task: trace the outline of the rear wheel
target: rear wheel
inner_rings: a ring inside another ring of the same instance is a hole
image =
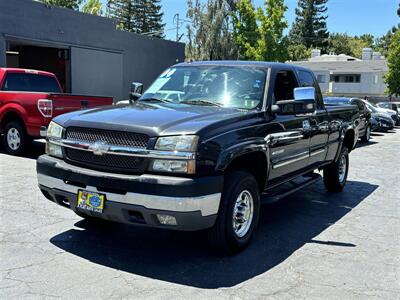
[[[349,160],[348,149],[343,146],[339,157],[337,161],[332,163],[323,169],[323,177],[325,186],[328,191],[333,192],[341,192],[346,184],[347,180],[349,165]]]
[[[369,142],[371,134],[371,126],[368,126],[366,129],[365,133],[363,137],[360,139],[364,142]]]
[[[26,132],[25,127],[19,122],[14,121],[7,123],[4,129],[4,145],[6,152],[12,155],[21,155],[25,150],[30,141],[29,137]]]
[[[230,173],[226,177],[219,212],[215,225],[209,230],[208,234],[210,243],[221,252],[228,254],[234,254],[245,248],[249,243],[253,236],[258,223],[260,206],[260,195],[257,182],[253,176],[247,172],[235,171]]]

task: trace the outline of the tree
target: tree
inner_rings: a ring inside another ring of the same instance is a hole
[[[133,0],[134,17],[133,28],[133,32],[141,34],[147,34],[155,37],[164,38],[164,28],[166,24],[162,23],[163,14],[161,10],[160,0]]]
[[[113,18],[117,23],[117,27],[122,30],[129,31],[133,31],[134,9],[133,4],[131,0],[107,0],[107,16]]]
[[[352,38],[345,33],[332,33],[334,34],[330,34],[328,41],[328,52],[331,52],[337,54],[344,54],[351,55],[352,50],[350,44],[350,39]]]
[[[392,96],[392,95],[396,96],[400,96],[400,59],[399,61],[400,53],[400,30],[396,30],[390,38],[390,43],[388,49],[388,57],[387,59],[389,71],[385,74],[385,83],[387,84],[387,88],[386,93]],[[397,13],[400,18],[400,3]]]
[[[394,35],[389,46],[388,53],[388,59],[387,59],[389,70],[385,77],[385,82],[387,85],[387,92],[390,96],[394,95],[396,96],[400,96],[400,60],[398,59],[400,56],[400,31],[398,30]]]
[[[82,0],[39,0],[42,2],[46,4],[51,5],[67,8],[77,10],[79,10],[79,5],[81,4]]]
[[[362,53],[364,48],[375,48],[374,41],[374,36],[369,34],[365,34],[360,36],[350,36],[344,33],[334,33],[330,34],[328,42],[329,42],[328,51],[337,54],[344,54],[352,56],[358,58],[362,58]]]
[[[87,1],[83,7],[82,6],[82,11],[86,13],[87,13],[100,16],[103,14],[102,8],[102,4],[100,0],[87,0]]]
[[[186,58],[194,60],[212,60],[233,59],[237,59],[237,48],[234,39],[232,29],[232,14],[234,7],[234,1],[218,0],[208,0],[204,3],[200,0],[188,0],[187,18],[191,20],[187,28],[187,32],[188,40],[186,48]]]
[[[283,30],[288,26],[284,15],[287,9],[284,0],[266,0],[264,8],[255,9],[251,0],[240,0],[236,6],[236,11],[234,19],[234,31],[235,40],[239,48],[239,57],[243,59],[273,61],[283,61],[288,58],[287,47],[283,34]]]
[[[234,15],[233,20],[234,35],[235,41],[238,47],[239,57],[240,59],[257,60],[256,48],[260,35],[257,22],[258,20],[258,16],[257,12],[254,7],[251,0],[242,0],[237,3]]]
[[[327,9],[326,4],[328,0],[299,0],[296,10],[296,18],[289,33],[289,36],[291,44],[302,44],[308,48],[312,47],[321,49],[325,53],[328,46],[328,39],[329,35],[326,22],[327,16]]]
[[[288,58],[291,61],[298,61],[305,60],[311,57],[311,48],[308,48],[302,44],[296,44],[298,45],[287,43],[288,47],[287,46]]]
[[[165,24],[162,23],[163,14],[161,10],[160,0],[108,0],[108,16],[116,20],[118,28],[122,30],[133,32],[140,34],[145,34],[156,37],[164,37],[164,30]]]

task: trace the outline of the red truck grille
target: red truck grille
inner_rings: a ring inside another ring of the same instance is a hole
[[[66,158],[70,163],[92,169],[110,172],[132,174],[144,173],[148,161],[144,158],[118,155],[105,154],[100,156],[88,151],[66,148],[65,150]],[[146,148],[149,141],[148,135],[126,132],[76,127],[69,127],[66,132],[66,139],[85,142],[103,142],[109,145],[126,146],[141,148]]]

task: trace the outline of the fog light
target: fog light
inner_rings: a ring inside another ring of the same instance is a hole
[[[172,216],[168,215],[163,215],[157,214],[158,221],[163,225],[167,225],[176,226],[177,224],[176,218]]]
[[[49,142],[47,142],[46,145],[46,153],[49,155],[62,158],[63,156],[62,149],[63,148],[59,146],[51,143]]]

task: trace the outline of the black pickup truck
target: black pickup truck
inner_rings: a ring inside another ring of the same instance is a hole
[[[286,64],[259,62],[212,61],[179,64],[167,69],[142,96],[139,86],[135,86],[131,104],[70,113],[55,118],[48,129],[46,151],[37,161],[37,168],[39,187],[46,198],[70,209],[80,216],[92,221],[107,220],[137,225],[188,231],[207,230],[211,243],[227,253],[234,253],[244,248],[253,236],[258,222],[261,203],[276,201],[318,180],[321,176],[313,170],[322,170],[325,186],[329,192],[341,192],[346,183],[349,165],[349,153],[354,149],[358,136],[359,112],[354,106],[325,107],[317,81],[310,70]]]

